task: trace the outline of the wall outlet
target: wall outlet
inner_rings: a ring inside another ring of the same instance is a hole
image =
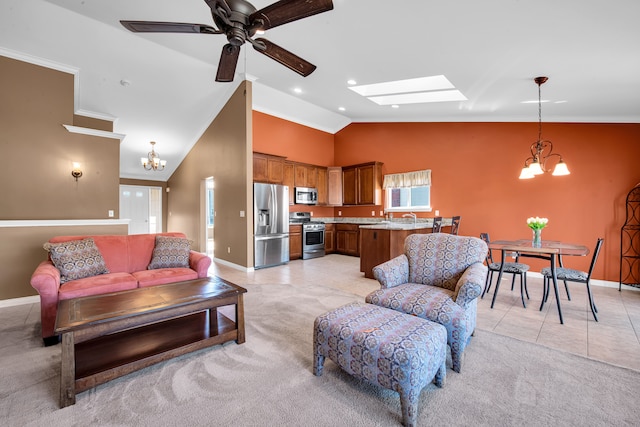
[[[435,216],[439,216],[440,214],[439,210],[435,210]]]
[[[373,209],[371,212],[372,217],[373,216],[375,216],[375,212]]]
[[[381,210],[380,212],[380,216],[384,216],[384,211]]]
[[[313,213],[311,210],[310,215],[312,217],[313,217]]]
[[[228,254],[229,253],[231,252],[231,248],[229,246],[227,249]]]
[[[114,218],[114,210],[108,210],[108,217],[112,218],[113,216]]]
[[[241,210],[240,212],[240,216],[241,218],[245,217],[245,211]]]
[[[341,216],[342,215],[342,211],[338,211],[338,216]]]

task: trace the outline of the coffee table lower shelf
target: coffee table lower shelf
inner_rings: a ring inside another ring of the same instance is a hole
[[[135,371],[186,353],[234,340],[238,344],[245,343],[244,312],[243,295],[247,290],[218,277],[208,277],[188,281],[59,301],[55,332],[62,335],[61,362],[60,406],[64,407],[75,404],[76,394]],[[224,307],[235,311],[233,320],[224,315]]]
[[[193,351],[227,342],[238,338],[235,322],[215,310],[196,313],[100,337],[75,345],[75,393],[82,392],[109,381],[149,366]]]

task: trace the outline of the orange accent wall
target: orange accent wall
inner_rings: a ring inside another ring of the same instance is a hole
[[[253,110],[253,151],[282,156],[289,160],[321,166],[333,166],[334,158],[334,135],[329,133],[318,130],[259,112]]]
[[[373,160],[384,162],[383,174],[425,169],[432,169],[432,206],[443,216],[462,215],[460,234],[476,236],[481,232],[488,232],[493,240],[501,239],[530,238],[531,232],[526,225],[526,218],[533,216],[549,217],[549,224],[543,231],[543,239],[568,241],[594,247],[598,237],[605,237],[605,242],[593,278],[619,281],[620,229],[625,219],[625,198],[629,190],[640,181],[640,124],[588,124],[544,123],[542,136],[554,142],[556,151],[562,155],[571,172],[570,176],[554,177],[548,174],[529,180],[518,180],[519,173],[529,152],[529,145],[537,138],[537,123],[363,123],[350,125],[335,135],[335,164],[344,165]],[[567,266],[587,270],[591,255],[583,258],[564,257]],[[347,210],[347,216],[370,216],[371,207],[363,211]],[[542,261],[526,259],[535,272],[545,265]],[[419,216],[434,216],[433,212]]]
[[[543,138],[553,141],[555,150],[562,155],[572,175],[557,178],[548,174],[529,180],[519,180],[518,176],[538,131],[538,123],[353,123],[333,135],[254,111],[254,151],[285,156],[291,160],[330,166],[343,166],[372,161],[383,161],[383,174],[432,169],[432,207],[445,217],[462,215],[460,234],[475,236],[487,231],[493,240],[504,239],[530,238],[531,232],[525,221],[530,216],[549,217],[549,224],[543,231],[543,239],[564,241],[583,244],[593,249],[598,237],[604,237],[605,241],[593,278],[617,282],[619,278],[620,229],[625,221],[625,199],[627,194],[640,180],[640,124],[543,123]],[[316,216],[338,216],[338,210],[345,217],[371,217],[371,210],[378,217],[382,206],[311,208]],[[565,266],[588,270],[591,254],[586,257],[565,257]],[[548,264],[540,260],[526,259],[535,272]],[[434,217],[432,213],[419,213],[418,217]]]
[[[253,151],[282,156],[292,161],[311,164],[319,166],[334,166],[334,135],[315,129],[262,113],[253,110]],[[317,217],[334,217],[334,209],[325,207],[312,207],[301,205],[294,205],[289,207],[291,212],[310,211]]]

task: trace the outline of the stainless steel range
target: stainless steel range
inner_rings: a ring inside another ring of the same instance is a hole
[[[289,224],[302,224],[302,259],[309,259],[325,256],[325,223],[311,220],[311,216],[309,212],[291,212],[289,216]]]

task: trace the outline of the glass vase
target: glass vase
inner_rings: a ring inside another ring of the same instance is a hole
[[[541,237],[541,229],[532,229],[533,234],[532,243],[533,247],[541,247],[542,240]]]

